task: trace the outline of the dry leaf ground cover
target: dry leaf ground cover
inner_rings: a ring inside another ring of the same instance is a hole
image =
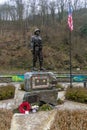
[[[77,111],[73,111],[65,110],[63,111],[58,111],[56,115],[55,119],[50,130],[87,130],[87,111],[79,111],[81,110]]]
[[[58,110],[54,121],[51,126],[50,130],[87,130],[87,112],[85,111],[80,111],[82,110],[76,111],[72,111],[68,110],[60,111]],[[10,127],[12,116],[13,115],[11,111],[7,110],[0,110],[0,130],[9,130],[10,128]]]
[[[9,130],[10,128],[11,121],[13,114],[10,110],[4,110],[0,109],[0,130]]]

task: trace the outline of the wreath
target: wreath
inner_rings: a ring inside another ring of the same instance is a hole
[[[25,114],[27,110],[29,112],[31,109],[31,105],[27,102],[22,102],[24,103],[20,104],[19,108],[19,112]]]

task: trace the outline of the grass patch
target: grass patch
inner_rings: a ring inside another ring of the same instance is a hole
[[[12,85],[9,85],[5,86],[0,86],[0,100],[4,100],[13,98],[15,93],[15,87]]]
[[[80,88],[75,87],[73,88],[68,88],[65,95],[66,99],[76,101],[76,102],[87,103],[87,88],[83,88],[79,87]]]
[[[2,110],[1,108],[0,113],[0,130],[10,130],[11,121],[13,114],[10,110]]]
[[[57,111],[57,114],[56,114],[54,122],[53,122],[51,127],[50,130],[87,130],[87,111],[83,111],[77,110],[79,111],[73,111],[66,110],[62,111]]]

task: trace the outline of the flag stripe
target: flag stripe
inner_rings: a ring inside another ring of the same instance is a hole
[[[68,18],[68,25],[71,32],[73,29],[73,23],[72,12],[72,8],[70,6],[69,4]]]

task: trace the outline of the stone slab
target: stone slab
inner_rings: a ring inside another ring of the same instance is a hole
[[[41,101],[43,101],[47,103],[52,103],[50,104],[56,105],[57,103],[58,89],[55,89],[51,90],[43,90],[28,92],[26,92],[23,99],[24,101],[28,101],[29,103],[29,100],[32,104],[34,101],[30,101],[29,97],[34,95],[38,95],[36,96],[39,97],[39,100],[37,97],[37,101],[36,100],[35,98],[35,102],[36,102]]]
[[[50,130],[51,125],[53,122],[55,118],[57,111],[53,110],[52,111],[44,112],[43,111],[41,112],[36,113],[32,114],[15,114],[13,117],[11,124],[11,129],[9,130]]]

